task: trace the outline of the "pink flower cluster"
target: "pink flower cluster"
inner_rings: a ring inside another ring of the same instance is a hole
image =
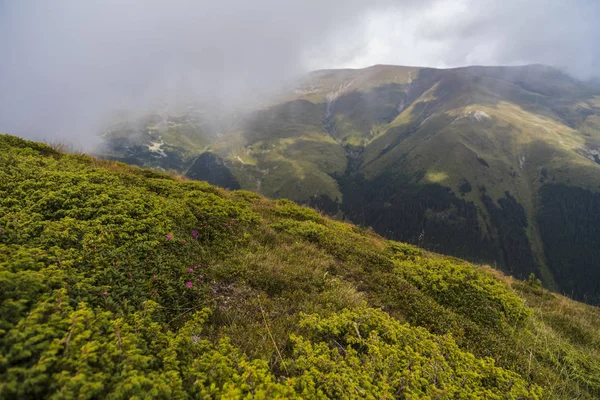
[[[196,265],[191,268],[189,268],[187,269],[188,273],[190,273],[194,274],[199,267],[199,265]],[[185,283],[188,288],[192,288],[193,287],[193,283],[192,281],[189,281]],[[197,275],[197,279],[200,280],[204,278],[204,276],[202,275]]]

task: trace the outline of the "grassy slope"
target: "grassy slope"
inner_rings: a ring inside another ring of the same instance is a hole
[[[543,280],[551,287],[555,287],[552,276],[545,268],[544,253],[535,221],[538,190],[543,183],[542,172],[555,182],[597,190],[600,188],[600,165],[587,157],[585,148],[598,148],[596,119],[600,110],[594,107],[594,98],[565,76],[547,77],[545,82],[537,77],[547,71],[539,71],[531,70],[489,68],[487,73],[477,68],[458,69],[452,77],[451,72],[437,71],[441,76],[431,79],[432,89],[427,90],[408,108],[393,121],[386,130],[366,147],[362,172],[368,177],[373,178],[393,168],[407,174],[423,173],[422,183],[438,183],[449,187],[458,194],[461,182],[468,181],[475,189],[485,185],[487,195],[499,200],[508,190],[524,207],[530,222],[527,231],[533,251],[542,267]],[[484,210],[478,189],[462,196]],[[486,212],[480,214],[483,224],[487,223]],[[579,116],[582,109],[592,114]],[[475,73],[483,75],[474,78]]]
[[[436,168],[454,170],[448,185],[457,191],[459,178],[473,174],[473,164],[469,162],[473,157],[468,157],[465,167],[449,157],[443,160],[448,145],[459,146],[465,152],[489,160],[498,167],[485,170],[486,179],[492,178],[494,184],[499,183],[508,175],[505,169],[524,170],[521,174],[529,180],[539,179],[539,170],[542,165],[556,170],[558,180],[565,183],[569,178],[574,185],[598,188],[598,165],[593,161],[581,155],[578,151],[598,135],[594,122],[597,116],[591,115],[579,123],[588,128],[588,136],[570,126],[548,107],[534,106],[542,101],[527,97],[543,97],[528,92],[512,83],[483,77],[475,81],[467,76],[449,76],[433,82],[432,89],[428,90],[390,124],[385,133],[369,144],[365,150],[364,173],[368,176],[375,176],[391,166],[408,153],[419,161],[413,168],[434,173]],[[557,166],[568,164],[581,170],[579,174],[570,175]],[[512,184],[508,183],[492,191],[496,199]],[[405,140],[397,140],[407,133],[411,131]],[[566,107],[559,104],[558,108],[562,111]],[[522,167],[520,161],[523,156],[524,160]],[[388,150],[382,155],[382,149]],[[540,149],[543,144],[547,149]]]
[[[337,184],[330,174],[342,174],[346,167],[345,151],[322,127],[323,105],[316,105],[307,101],[299,100],[271,108],[257,113],[246,121],[244,131],[236,131],[224,136],[210,147],[209,151],[216,153],[223,158],[237,179],[244,188],[261,192],[272,197],[285,197],[300,201],[305,200],[317,193],[324,194],[333,199],[342,197]]]
[[[314,195],[325,195],[332,199],[342,201],[339,185],[331,175],[342,175],[347,168],[347,145],[361,146],[383,126],[382,119],[397,108],[397,97],[405,97],[405,85],[419,68],[378,65],[358,70],[315,71],[299,82],[294,92],[282,95],[274,104],[259,112],[240,124],[240,128],[228,133],[212,144],[208,150],[222,157],[243,188],[259,191],[270,197],[283,197],[304,202]],[[396,85],[380,93],[376,89],[386,85]],[[361,93],[363,97],[347,95]]]
[[[490,269],[387,240],[355,226],[334,221],[285,200],[271,201],[245,191],[229,192],[203,183],[176,179],[168,175],[87,157],[58,153],[48,146],[0,135],[0,398],[77,398],[149,396],[153,398],[247,397],[350,397],[391,398],[407,395],[447,398],[469,394],[478,398],[597,398],[600,394],[600,310],[539,289],[537,282],[518,282]]]
[[[376,176],[397,163],[405,154],[412,153],[411,162],[404,162],[403,169],[422,171],[457,192],[461,180],[471,178],[474,184],[491,180],[490,195],[495,199],[502,197],[508,187],[532,214],[536,179],[542,166],[552,169],[557,180],[579,186],[598,188],[597,165],[584,156],[582,148],[600,148],[597,96],[585,86],[552,69],[541,66],[513,67],[475,67],[447,70],[379,65],[359,70],[331,70],[315,71],[299,82],[293,93],[282,96],[277,104],[263,110],[212,145],[209,150],[224,158],[244,188],[258,190],[271,197],[287,197],[302,201],[318,193],[341,199],[337,184],[329,175],[343,173],[349,155],[364,148],[362,172],[369,178]],[[496,167],[478,174],[470,160],[478,155],[488,158]],[[459,154],[466,155],[467,162],[456,163],[447,151],[448,145]],[[476,111],[484,112],[491,119],[480,121],[469,115]],[[520,182],[507,179],[512,170],[519,172]],[[520,160],[524,157],[527,170],[521,173]],[[578,173],[571,175],[566,166],[578,168]],[[283,186],[293,176],[297,185]],[[474,192],[468,199],[480,203]],[[440,152],[446,155],[446,160],[440,160]],[[411,140],[401,141],[408,134]]]
[[[405,84],[415,77],[419,68],[415,67],[410,67],[386,65],[376,65],[362,69],[332,70],[323,70],[315,71],[307,75],[305,79],[300,81],[294,93],[285,99],[289,100],[298,99],[303,99],[308,100],[314,103],[323,103],[331,99],[331,95],[340,95],[344,93],[356,91],[367,91],[380,86],[392,84]]]

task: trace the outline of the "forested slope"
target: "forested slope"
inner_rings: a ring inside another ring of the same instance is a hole
[[[0,398],[38,399],[43,398],[274,398],[547,398],[596,399],[600,394],[600,310],[542,290],[534,277],[527,282],[515,281],[493,270],[384,239],[367,230],[323,217],[319,213],[286,200],[271,201],[247,191],[227,191],[207,184],[81,155],[61,154],[48,146],[5,135],[0,136]]]

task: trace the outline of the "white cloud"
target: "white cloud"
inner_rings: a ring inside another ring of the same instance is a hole
[[[364,36],[365,45],[355,55],[339,66],[362,67],[376,63],[441,67],[453,67],[477,64],[486,65],[514,65],[530,63],[541,63],[557,66],[583,79],[600,75],[600,26],[597,22],[600,18],[600,2],[581,0],[570,2],[555,0],[437,0],[417,9],[390,8],[369,14]]]
[[[495,65],[500,64],[544,63],[560,67],[582,78],[600,75],[600,3],[596,0],[575,0],[568,2],[557,0],[406,0],[401,2],[390,0],[289,0],[225,0],[215,1],[175,0],[168,2],[156,0],[24,0],[0,4],[0,130],[32,137],[62,137],[89,140],[109,111],[123,107],[138,108],[147,104],[148,99],[167,93],[173,102],[189,99],[216,99],[228,105],[253,101],[258,93],[277,87],[286,80],[309,69],[340,67],[361,67],[380,63],[437,67],[452,67],[473,64]]]

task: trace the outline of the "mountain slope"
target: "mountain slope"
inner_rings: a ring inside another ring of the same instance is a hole
[[[512,280],[496,271],[384,239],[364,229],[328,218],[287,200],[271,201],[247,191],[228,191],[200,182],[177,179],[165,174],[83,156],[59,153],[48,146],[4,135],[0,139],[0,398],[81,398],[150,396],[154,398],[288,397],[383,398],[401,397],[550,398],[594,399],[600,395],[600,310],[542,290],[535,278],[527,282]]]
[[[280,103],[248,116],[235,130],[220,137],[207,149],[241,188],[258,191],[272,198],[287,197],[373,228],[380,234],[476,261],[491,263],[516,276],[525,277],[532,272],[541,277],[546,286],[594,303],[600,302],[600,271],[597,267],[600,245],[595,211],[600,207],[596,194],[600,188],[600,93],[596,86],[580,82],[552,68],[539,65],[519,67],[470,67],[446,70],[389,66],[376,66],[360,70],[328,70],[311,73],[291,92],[280,97]],[[187,176],[227,187],[236,187],[207,175],[205,162],[190,166]],[[569,232],[568,221],[583,221]],[[568,255],[582,250],[583,254],[576,259]]]
[[[215,141],[223,131],[228,131],[235,122],[235,117],[224,113],[218,108],[205,105],[199,107],[190,106],[177,108],[164,106],[160,109],[157,105],[154,111],[139,115],[134,114],[116,115],[103,131],[101,144],[94,154],[100,157],[125,162],[129,164],[154,168],[160,170],[173,170],[184,171],[198,155],[205,151],[207,147]]]

